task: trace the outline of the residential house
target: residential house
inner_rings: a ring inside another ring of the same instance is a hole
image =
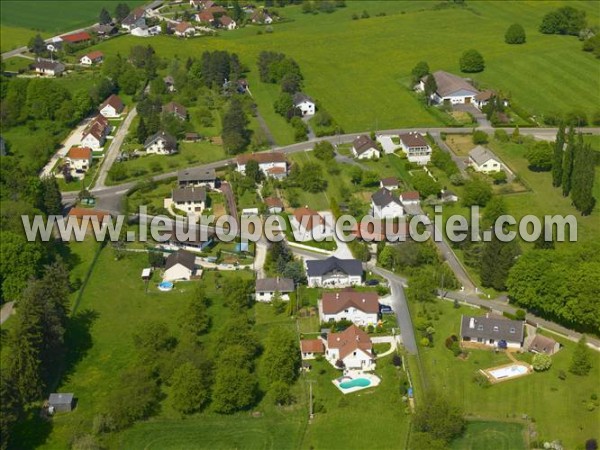
[[[179,187],[185,187],[194,186],[198,187],[202,186],[214,189],[217,183],[217,177],[214,169],[206,169],[201,167],[199,168],[193,168],[180,170],[177,175]]]
[[[351,288],[336,292],[324,292],[318,303],[319,315],[321,322],[335,322],[343,320],[348,320],[359,326],[377,325],[379,317],[379,302],[377,293],[373,292],[358,292]]]
[[[536,334],[531,341],[528,348],[529,351],[535,353],[544,353],[551,356],[558,352],[560,349],[560,344],[553,339],[539,334]]]
[[[124,105],[120,97],[112,93],[99,107],[100,114],[107,118],[119,118],[124,109]]]
[[[437,84],[437,89],[435,93],[431,94],[431,99],[436,103],[459,104],[470,104],[474,103],[474,98],[479,92],[472,84],[463,78],[444,71],[437,71],[432,74]],[[418,89],[424,92],[425,86],[425,82],[429,74],[421,79]]]
[[[44,75],[52,76],[56,76],[62,74],[65,70],[65,65],[59,62],[51,61],[38,58],[31,66],[31,67],[36,73]]]
[[[417,191],[409,191],[401,193],[399,197],[403,205],[419,205],[420,203],[420,193]]]
[[[391,191],[396,190],[399,188],[399,180],[395,177],[387,177],[389,178],[384,178],[380,180],[380,187],[383,188],[387,189]]]
[[[160,131],[147,138],[144,145],[146,153],[148,154],[169,155],[177,152],[177,142],[175,138],[169,134],[163,131]]]
[[[474,104],[477,108],[481,109],[489,103],[497,98],[498,96],[496,91],[490,89],[479,92],[474,98]],[[507,107],[509,104],[508,100],[502,98],[502,104]]]
[[[173,101],[168,103],[162,107],[162,112],[166,114],[170,114],[174,116],[183,121],[187,120],[187,109],[182,105]]]
[[[259,9],[255,11],[254,12],[250,18],[251,22],[255,24],[263,24],[268,25],[272,23],[273,21],[273,17],[267,12],[268,11],[263,9]]]
[[[194,224],[190,224],[186,226],[180,225],[173,225],[172,229],[168,232],[163,234],[164,239],[162,246],[172,249],[183,249],[191,251],[203,251],[214,243],[215,243],[217,239],[215,231],[208,230],[206,227],[201,227]]]
[[[500,159],[490,150],[482,146],[478,145],[469,152],[469,164],[475,171],[485,173],[496,172],[502,170],[503,165]]]
[[[48,400],[48,406],[50,411],[55,412],[71,412],[75,405],[74,393],[51,393]]]
[[[57,36],[57,37],[52,38],[50,42],[47,42],[46,46],[47,50],[51,52],[55,52],[59,51],[62,47],[62,42],[63,42],[61,37]]]
[[[301,355],[302,359],[305,360],[315,359],[316,355],[323,355],[325,352],[325,346],[323,340],[318,338],[316,339],[303,339],[300,341]]]
[[[237,166],[237,171],[245,175],[245,169],[246,165],[249,160],[255,160],[259,165],[259,169],[267,176],[279,179],[285,178],[287,175],[287,160],[283,152],[262,152],[261,153],[247,154],[239,155],[236,160]]]
[[[291,293],[295,291],[294,279],[277,277],[275,278],[271,278],[257,279],[255,286],[255,297],[256,301],[265,302],[271,302],[276,293],[279,293],[282,300],[288,301],[290,292]]]
[[[369,371],[374,370],[376,365],[373,353],[373,345],[371,340],[367,333],[356,326],[356,325],[352,325],[345,330],[339,333],[331,333],[327,335],[327,340],[325,358],[335,367],[341,369],[360,370]]]
[[[191,252],[184,250],[179,250],[167,256],[163,278],[168,281],[189,281],[194,274],[196,269],[195,262],[196,256]]]
[[[134,28],[130,31],[130,35],[137,37],[149,37],[150,35],[150,29],[147,25],[143,24],[139,26]]]
[[[354,259],[342,259],[332,256],[323,260],[306,260],[308,287],[326,287],[337,288],[348,287],[362,284],[362,280],[363,270],[361,261]]]
[[[447,203],[457,202],[458,200],[458,196],[452,191],[445,189],[443,189],[438,195],[440,198],[442,202]]]
[[[329,237],[333,236],[333,229],[330,224],[328,224],[324,217],[317,212],[307,207],[303,207],[295,210],[293,214],[290,218],[290,223],[292,227],[294,238],[297,242],[316,241],[322,241]]]
[[[237,22],[227,15],[223,15],[219,20],[221,27],[226,29],[229,30],[233,30],[237,28]]]
[[[78,44],[90,41],[92,38],[90,34],[88,32],[82,31],[83,32],[78,32],[66,35],[61,36],[61,38],[63,42],[67,42],[71,44]]]
[[[175,26],[174,31],[175,36],[184,37],[194,36],[196,32],[196,31],[193,25],[188,22],[182,21]]]
[[[212,12],[208,11],[202,11],[194,15],[194,20],[203,24],[212,25],[215,20],[215,18]]]
[[[207,195],[205,187],[198,187],[191,186],[187,187],[173,189],[171,199],[174,207],[189,214],[193,213],[198,214],[202,213],[206,206]]]
[[[68,164],[72,172],[75,172],[75,174],[83,174],[91,167],[92,163],[92,150],[88,147],[71,147],[66,155],[65,160]]]
[[[421,165],[425,165],[430,161],[432,149],[431,148],[423,136],[419,133],[415,132],[400,134],[399,136],[401,148],[406,155],[409,161]]]
[[[404,242],[410,239],[409,224],[407,221],[403,220],[399,221],[394,219],[395,220],[383,220],[361,221],[352,229],[351,233],[356,236],[357,239],[368,242]]]
[[[80,63],[83,65],[91,65],[99,63],[103,61],[104,56],[103,52],[99,51],[93,51],[85,55],[80,58]]]
[[[145,8],[139,7],[131,11],[129,15],[121,22],[121,26],[130,32],[135,29],[146,25],[145,19],[146,13]]]
[[[463,315],[461,321],[460,336],[463,344],[476,343],[490,347],[504,349],[518,349],[522,347],[524,338],[524,321],[513,320],[489,315],[484,316],[467,316]]]
[[[380,157],[380,151],[378,147],[376,142],[372,140],[369,136],[365,135],[361,135],[353,141],[352,150],[353,156],[359,159],[371,159]]]
[[[118,33],[118,29],[115,25],[111,24],[102,24],[98,25],[94,28],[96,32],[99,36],[107,38],[107,37],[112,36]]]
[[[107,119],[99,113],[90,122],[84,130],[82,134],[81,145],[89,147],[95,151],[101,151],[107,137],[110,132],[110,125]]]
[[[294,106],[300,110],[303,116],[309,116],[315,114],[316,106],[314,100],[310,97],[303,93],[299,92],[294,94],[293,98],[293,102]]]
[[[103,211],[93,209],[85,208],[80,208],[74,207],[69,210],[67,217],[67,221],[71,223],[74,226],[81,226],[87,220],[87,231],[91,232],[94,228],[94,227],[102,224],[106,218],[110,219],[110,213]]]
[[[164,83],[166,88],[167,88],[168,92],[175,92],[176,90],[175,86],[175,82],[174,78],[170,75],[167,76],[163,78],[163,80]]]
[[[372,216],[378,219],[403,217],[405,214],[405,209],[400,198],[396,196],[390,191],[384,188],[381,188],[371,196]]]
[[[190,6],[195,8],[198,9],[204,9],[212,7],[215,3],[211,0],[190,0]]]
[[[284,205],[281,199],[277,197],[268,197],[264,199],[264,202],[267,208],[267,212],[271,214],[277,214],[282,212],[284,208]]]

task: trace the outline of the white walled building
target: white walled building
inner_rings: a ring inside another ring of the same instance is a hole
[[[372,214],[375,219],[391,218],[399,218],[405,216],[405,209],[400,199],[390,191],[384,188],[381,188],[371,196],[371,200]]]
[[[256,301],[265,302],[271,302],[276,293],[279,293],[282,300],[289,301],[289,294],[294,292],[295,288],[293,279],[275,277],[277,278],[271,278],[257,279],[255,286],[255,297]]]
[[[496,172],[503,169],[503,165],[500,159],[490,150],[482,146],[477,146],[469,152],[469,164],[475,171],[485,173]]]
[[[327,337],[327,347],[325,355],[327,360],[335,367],[353,370],[362,370],[369,371],[374,370],[376,366],[372,342],[367,333],[353,324],[349,328],[339,333],[330,333]]]
[[[362,280],[363,270],[361,261],[354,259],[342,259],[332,256],[323,260],[306,260],[308,285],[310,287],[321,287],[338,288],[349,287],[362,284]]]
[[[431,148],[423,136],[417,132],[412,132],[399,135],[400,143],[400,147],[407,156],[407,159],[411,162],[421,165],[426,165],[430,161],[432,149]]]
[[[352,289],[346,289],[339,292],[324,292],[318,303],[319,315],[321,322],[336,322],[342,320],[348,320],[359,326],[377,325],[379,317],[379,304],[377,292],[358,292]]]

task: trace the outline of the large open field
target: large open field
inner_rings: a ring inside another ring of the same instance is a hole
[[[163,56],[199,55],[204,50],[223,49],[238,53],[243,63],[251,69],[251,89],[267,122],[272,129],[279,144],[289,143],[290,133],[280,131],[286,124],[272,112],[273,86],[265,86],[256,80],[256,56],[263,50],[281,51],[292,57],[300,64],[305,80],[305,91],[319,101],[346,132],[399,127],[435,125],[440,122],[424,109],[408,88],[411,68],[420,60],[427,60],[432,70],[446,70],[458,73],[458,59],[464,50],[475,46],[486,59],[486,71],[472,76],[482,84],[510,94],[514,102],[532,114],[539,116],[554,111],[584,110],[589,114],[596,109],[597,94],[600,90],[600,64],[591,54],[581,51],[581,43],[576,37],[541,35],[536,29],[545,13],[567,2],[468,2],[469,8],[431,9],[435,2],[416,2],[347,2],[348,6],[331,14],[303,15],[299,7],[287,7],[280,10],[289,21],[273,26],[273,33],[257,33],[261,29],[252,26],[219,35],[215,38],[201,38],[182,41],[171,37],[157,37],[147,41]],[[506,28],[516,21],[525,27],[528,39],[523,46],[508,46],[503,39]],[[130,47],[141,42],[136,38],[127,36],[102,43],[97,47],[108,53],[126,53]],[[599,24],[600,12],[593,2],[568,2],[572,6],[585,10],[590,24]],[[352,13],[361,13],[365,8],[371,14],[369,19],[351,20]],[[383,12],[386,16],[374,17]]]
[[[499,422],[475,421],[468,423],[467,428],[463,436],[452,443],[452,450],[514,450],[526,448],[523,437],[523,424],[511,422]]]

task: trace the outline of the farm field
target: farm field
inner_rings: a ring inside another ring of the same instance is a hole
[[[472,421],[474,422],[468,422],[466,431],[462,437],[452,443],[451,450],[517,450],[526,448],[523,436],[524,432],[524,427],[522,423],[506,422]]]
[[[482,315],[485,311],[463,306],[456,310],[452,303],[440,300],[426,306],[432,317],[439,316],[438,320],[433,321],[435,332],[434,346],[430,348],[421,347],[420,352],[425,377],[430,387],[446,395],[464,409],[465,414],[472,419],[485,419],[520,420],[525,413],[534,420],[539,439],[548,440],[560,439],[566,448],[575,448],[595,433],[600,414],[597,408],[590,412],[585,406],[591,395],[598,392],[597,380],[600,375],[600,357],[596,352],[592,352],[593,369],[588,376],[581,377],[571,374],[568,369],[575,343],[552,335],[563,347],[553,358],[553,365],[548,371],[529,375],[483,388],[471,381],[478,370],[510,362],[505,354],[484,350],[470,350],[467,360],[457,359],[444,345],[445,339],[453,334],[459,335],[461,314]],[[422,305],[411,304],[411,315],[415,318]],[[523,354],[516,357],[530,363],[530,354]],[[565,380],[558,379],[558,374],[561,370],[568,374]],[[476,445],[473,449],[486,448]]]
[[[273,26],[273,33],[257,34],[260,28],[253,26],[222,34],[215,38],[205,37],[183,41],[169,37],[153,37],[151,44],[161,56],[198,54],[205,50],[222,49],[237,53],[242,62],[252,70],[250,88],[267,122],[282,143],[287,141],[276,131],[289,126],[272,112],[273,87],[256,81],[256,59],[261,50],[280,51],[294,58],[300,65],[305,81],[304,91],[320,102],[346,132],[396,128],[400,126],[415,127],[441,125],[440,121],[425,110],[409,89],[410,71],[419,60],[426,59],[432,70],[445,70],[458,73],[458,58],[462,52],[473,45],[473,33],[477,30],[476,46],[486,60],[486,70],[472,77],[483,85],[509,93],[516,104],[538,117],[549,112],[581,109],[590,114],[597,108],[594,98],[586,93],[600,90],[600,80],[597,59],[581,50],[581,42],[576,38],[540,34],[537,29],[543,14],[567,2],[469,2],[470,7],[431,10],[433,2],[348,2],[348,6],[331,14],[303,15],[299,7],[287,7],[281,10],[288,21]],[[524,45],[508,47],[503,40],[505,29],[516,20],[526,28],[528,42]],[[101,43],[97,47],[107,53],[127,53],[128,48],[140,42],[134,37],[127,36]],[[590,2],[568,2],[572,6],[585,10],[590,24],[598,24],[600,13]],[[370,19],[351,20],[351,15],[367,8]],[[427,29],[427,53],[422,52],[423,29]],[[386,16],[374,17],[384,11]]]

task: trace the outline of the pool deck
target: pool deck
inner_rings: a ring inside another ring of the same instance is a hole
[[[332,380],[332,382],[343,394],[347,394],[362,390],[367,389],[378,386],[382,380],[377,376],[370,373],[354,371],[350,371],[341,376],[337,378]],[[359,378],[367,378],[371,383],[367,386],[358,386],[346,389],[340,388],[340,383],[354,379]]]
[[[526,363],[518,361],[519,362],[513,362],[506,364],[485,369],[481,369],[479,370],[483,375],[487,377],[490,383],[494,384],[514,379],[525,376],[531,374],[533,370],[532,366]],[[507,376],[502,378],[497,378],[493,376],[491,372],[505,368],[511,367],[513,366],[521,366],[526,368],[526,371],[524,373],[516,374],[511,376]]]

